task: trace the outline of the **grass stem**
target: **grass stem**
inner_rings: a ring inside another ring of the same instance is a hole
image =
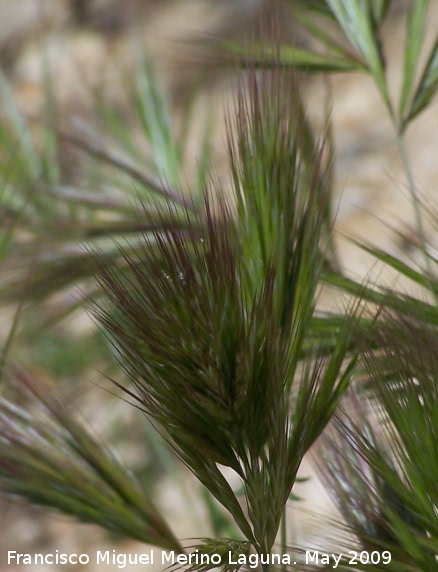
[[[429,277],[433,276],[429,258],[427,254],[427,245],[423,222],[423,219],[420,208],[420,199],[419,199],[407,152],[405,139],[399,128],[394,124],[396,135],[397,146],[405,173],[407,178],[408,186],[415,218],[416,228],[422,253],[424,257],[425,269]]]

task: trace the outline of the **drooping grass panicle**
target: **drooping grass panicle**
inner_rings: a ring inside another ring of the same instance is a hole
[[[22,370],[16,370],[10,376],[14,396],[0,398],[0,490],[5,494],[39,505],[46,506],[72,516],[84,522],[96,524],[116,534],[167,549],[182,551],[182,547],[154,504],[137,483],[132,475],[115,457],[102,442],[98,441],[82,424],[75,420],[69,408],[55,397],[53,385],[47,382],[41,375]]]
[[[376,322],[374,331],[368,341],[368,349],[365,354],[365,368],[370,382],[367,386],[367,407],[363,393],[353,400],[358,405],[338,419],[337,437],[326,445],[321,471],[329,485],[336,503],[364,549],[389,549],[393,556],[395,570],[402,565],[413,570],[430,570],[436,566],[438,532],[436,522],[438,458],[437,448],[438,390],[436,380],[436,371],[438,363],[438,340],[435,328],[422,318],[419,308],[412,303],[409,316],[406,308],[403,313],[384,311]]]
[[[359,539],[364,549],[387,549],[389,544],[394,542],[390,523],[380,507],[383,503],[384,483],[363,457],[360,443],[356,440],[359,435],[366,439],[370,446],[378,450],[385,462],[393,468],[393,461],[381,446],[369,415],[369,405],[351,392],[348,403],[348,414],[345,409],[334,421],[329,430],[324,436],[318,450],[320,458],[316,457],[319,474],[331,496],[351,530]]]
[[[260,552],[269,552],[275,540],[283,510],[291,492],[302,457],[324,427],[350,377],[354,361],[345,362],[349,349],[347,328],[342,329],[332,356],[326,360],[314,353],[311,365],[298,369],[315,311],[317,287],[325,251],[320,239],[326,214],[320,149],[300,144],[301,106],[296,106],[294,79],[280,72],[259,75],[251,71],[239,98],[235,132],[230,122],[229,145],[236,211],[235,215],[223,198],[214,210],[210,198],[206,198],[203,219],[187,215],[188,225],[184,230],[179,226],[145,234],[135,253],[124,247],[120,249],[130,271],[129,275],[105,269],[99,277],[111,303],[94,310],[116,347],[124,367],[133,384],[136,404],[156,421],[180,457],[208,489],[229,510],[244,535]],[[240,477],[246,495],[247,515],[243,509],[219,467],[231,467]],[[167,205],[162,212],[168,215],[175,207]]]
[[[105,271],[100,279],[117,311],[117,316],[98,309],[98,316],[123,354],[123,365],[133,380],[140,406],[159,423],[171,440],[179,456],[233,515],[246,535],[252,534],[237,500],[216,464],[229,466],[241,475],[241,468],[233,446],[238,434],[230,441],[233,425],[233,410],[241,392],[235,382],[236,347],[239,343],[239,304],[230,298],[238,295],[226,217],[213,222],[211,210],[207,209],[205,228],[192,226],[186,233],[176,227],[144,237],[143,250],[140,255],[133,257],[132,253],[123,252],[134,280],[127,280],[124,276]]]

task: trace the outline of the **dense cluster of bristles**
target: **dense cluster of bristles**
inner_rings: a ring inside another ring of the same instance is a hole
[[[125,369],[133,385],[125,388],[140,408],[153,418],[183,461],[233,516],[241,531],[260,551],[269,552],[275,540],[281,518],[303,456],[324,427],[348,381],[351,369],[341,370],[349,343],[342,333],[328,362],[318,359],[303,370],[298,368],[315,312],[315,297],[324,255],[320,238],[326,219],[326,192],[320,151],[316,145],[309,151],[303,114],[292,78],[280,72],[258,75],[252,71],[240,95],[235,124],[230,130],[229,141],[236,213],[221,199],[214,213],[207,196],[202,220],[186,210],[186,224],[145,234],[134,254],[122,248],[128,273],[103,272],[100,279],[111,303],[96,312],[119,352]],[[241,478],[248,504],[245,512],[221,471],[221,466],[231,467]],[[173,206],[165,205],[162,216],[178,219]]]

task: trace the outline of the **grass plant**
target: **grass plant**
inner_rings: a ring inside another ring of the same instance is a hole
[[[189,570],[238,570],[246,558],[289,551],[286,512],[303,458],[314,444],[320,473],[344,520],[330,523],[333,541],[322,550],[342,554],[338,570],[398,570],[410,572],[435,570],[438,551],[436,476],[438,400],[435,375],[438,359],[436,258],[423,227],[425,215],[436,226],[436,216],[420,201],[405,146],[405,130],[432,101],[438,87],[438,39],[420,63],[429,2],[418,0],[407,7],[402,80],[397,102],[390,97],[383,47],[384,23],[394,3],[387,0],[291,1],[292,15],[318,47],[223,44],[221,49],[235,54],[243,67],[235,108],[228,117],[227,141],[232,190],[225,193],[225,177],[210,172],[208,136],[201,137],[199,166],[188,193],[182,193],[186,136],[192,119],[188,107],[179,137],[172,125],[172,113],[147,61],[140,59],[130,100],[148,152],[144,163],[137,143],[111,108],[99,104],[111,135],[61,128],[49,80],[43,138],[37,141],[16,105],[6,78],[0,75],[3,114],[0,126],[0,153],[9,166],[1,171],[1,213],[8,223],[0,244],[3,301],[18,300],[18,310],[1,356],[4,367],[24,304],[44,300],[79,282],[90,310],[120,365],[114,387],[153,424],[168,448],[188,467],[203,488],[215,535],[181,542],[144,487],[59,397],[55,386],[33,370],[8,366],[0,406],[0,489],[5,495],[56,510],[129,538],[180,554]],[[421,297],[346,277],[336,259],[331,208],[333,152],[329,131],[317,135],[310,126],[302,103],[298,71],[321,73],[360,71],[371,76],[390,118],[409,186],[419,241],[411,246],[420,253],[417,267],[371,244],[355,244],[423,289]],[[84,152],[95,165],[88,178],[74,177],[61,162],[66,143]],[[318,292],[327,283],[353,299],[347,310],[329,314],[318,309]],[[294,545],[292,562],[279,565],[284,570],[330,569],[334,566],[306,562],[305,551]],[[192,562],[188,554],[220,555],[214,564]],[[346,556],[350,550],[370,557],[352,564]],[[275,567],[263,560],[259,568],[266,572]]]

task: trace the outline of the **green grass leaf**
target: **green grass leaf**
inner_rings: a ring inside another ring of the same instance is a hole
[[[411,94],[412,94],[418,68],[418,61],[423,43],[425,22],[429,0],[417,0],[407,14],[407,22],[406,41],[404,53],[404,58],[403,81],[399,105],[399,116],[401,119],[405,116]]]
[[[415,93],[412,100],[412,103],[406,116],[405,125],[426,108],[435,96],[438,89],[438,38],[437,38],[431,51],[429,57]]]
[[[245,63],[269,69],[275,60],[277,65],[295,68],[295,69],[310,72],[341,72],[357,70],[363,70],[364,66],[361,62],[349,56],[346,52],[334,54],[335,55],[318,53],[305,49],[285,44],[272,48],[268,46],[256,46],[252,45],[248,48],[236,42],[229,41],[221,45],[221,47],[243,59]]]
[[[391,105],[386,83],[384,59],[378,34],[379,30],[375,20],[375,16],[376,4],[363,0],[326,0],[327,4],[330,8],[351,44],[355,47],[363,58],[368,68],[369,72],[372,76],[387,107],[391,110]]]
[[[372,7],[374,20],[376,23],[376,25],[380,25],[383,21],[388,12],[391,4],[391,0],[371,0]]]

